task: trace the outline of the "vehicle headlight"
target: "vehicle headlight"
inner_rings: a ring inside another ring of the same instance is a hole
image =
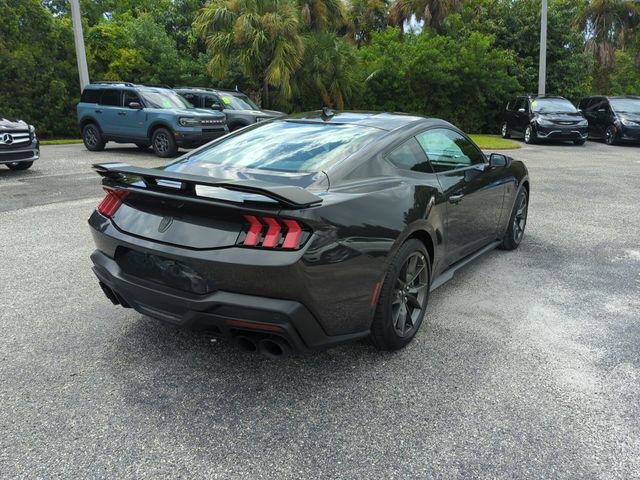
[[[639,122],[635,121],[625,118],[621,118],[621,123],[626,126],[639,126],[640,124]]]
[[[190,127],[199,125],[200,122],[199,119],[192,117],[179,117],[178,122],[181,126]]]
[[[35,134],[35,127],[33,125],[29,125],[29,131],[32,135]]]
[[[542,126],[552,126],[553,124],[554,123],[546,119],[539,117],[535,119],[537,123]]]
[[[585,119],[581,120],[578,124],[578,126],[588,126],[588,121]]]

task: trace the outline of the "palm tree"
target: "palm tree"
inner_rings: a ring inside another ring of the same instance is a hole
[[[376,31],[382,31],[386,27],[388,20],[388,0],[349,0],[347,8],[347,14],[349,21],[348,37],[355,42],[358,48],[371,40],[371,34]]]
[[[608,73],[614,62],[616,48],[624,49],[627,43],[632,37],[633,29],[637,25],[640,14],[638,3],[632,0],[592,0],[584,9],[575,22],[588,38],[586,46],[587,51],[593,55],[598,65],[598,71],[597,87],[604,90],[608,87]]]
[[[462,10],[463,4],[463,0],[395,0],[391,7],[390,16],[391,22],[398,26],[402,26],[404,22],[412,18],[412,16],[437,30],[441,28],[445,18],[451,14]]]
[[[331,30],[335,31],[344,25],[346,16],[345,13],[345,6],[343,0],[298,0],[299,7],[301,12],[302,21],[307,29],[317,32],[322,32]]]
[[[237,60],[244,75],[261,85],[263,106],[269,106],[269,87],[278,88],[285,99],[290,97],[292,90],[291,79],[292,75],[300,65],[304,54],[304,48],[300,30],[299,12],[295,0],[213,0],[202,9],[196,18],[194,24],[197,32],[203,39],[211,56],[209,67],[210,73],[220,78],[224,76],[231,59]]]

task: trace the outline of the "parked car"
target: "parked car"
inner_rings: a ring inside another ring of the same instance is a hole
[[[513,136],[522,137],[526,143],[535,143],[541,140],[572,141],[577,145],[583,145],[588,137],[588,123],[586,119],[569,100],[558,96],[519,96],[507,104],[504,122],[501,129],[501,134],[504,139]]]
[[[34,161],[38,160],[40,156],[39,149],[39,141],[34,127],[21,120],[15,121],[9,120],[0,116],[0,163],[5,165],[12,170],[25,170],[30,168]]]
[[[579,107],[583,112],[589,123],[589,137],[593,139],[603,139],[607,144],[612,145],[619,142],[640,142],[640,96],[621,96],[615,97],[593,96],[580,100]]]
[[[171,89],[154,86],[147,86],[128,83],[116,83],[100,82],[88,85],[84,90],[77,108],[77,116],[84,143],[87,149],[93,151],[103,150],[108,141],[137,144],[139,148],[145,149],[151,146],[156,154],[161,157],[172,157],[176,155],[179,147],[191,148],[199,146],[228,133],[224,113],[195,108]]]
[[[500,154],[485,155],[461,130],[442,120],[391,113],[335,112],[326,109],[253,125],[222,138],[158,169],[132,167],[121,163],[94,164],[108,193],[89,220],[97,249],[92,253],[93,269],[105,294],[113,303],[165,321],[234,338],[240,347],[277,357],[290,350],[305,351],[369,336],[379,349],[399,349],[412,340],[424,318],[430,291],[451,278],[457,269],[494,248],[516,249],[522,241],[526,224],[530,184],[525,164]]]
[[[227,125],[230,131],[234,131],[257,122],[279,117],[285,115],[281,112],[261,109],[250,97],[243,93],[238,91],[195,87],[182,87],[174,89],[196,107],[221,111],[225,113],[227,120]]]

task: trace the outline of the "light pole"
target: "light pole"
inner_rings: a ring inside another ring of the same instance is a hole
[[[79,0],[70,0],[71,6],[71,11],[74,35],[74,39],[75,45],[80,84],[80,90],[82,91],[86,85],[90,82],[89,77],[84,42],[80,10]]]
[[[547,0],[541,0],[542,4],[541,11],[540,43],[539,66],[538,93],[539,97],[545,95],[546,89],[546,56],[547,34],[547,11],[548,9]]]

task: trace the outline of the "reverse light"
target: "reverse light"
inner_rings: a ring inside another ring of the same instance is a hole
[[[245,237],[238,242],[243,246],[256,247],[271,249],[281,249],[294,250],[299,248],[303,243],[303,235],[305,232],[302,227],[297,221],[290,219],[279,220],[273,217],[258,217],[251,215],[244,215],[245,220],[248,222],[248,229],[245,227]]]
[[[122,190],[108,190],[106,196],[98,206],[97,209],[102,215],[108,218],[112,217],[121,205],[124,199],[128,196],[129,192]]]

